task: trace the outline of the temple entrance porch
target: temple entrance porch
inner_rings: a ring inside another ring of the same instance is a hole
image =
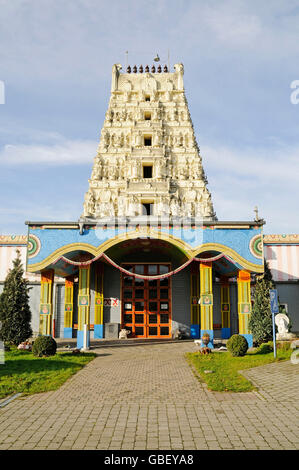
[[[250,291],[251,273],[243,269],[231,258],[218,251],[212,250],[203,251],[191,259],[176,246],[164,240],[138,238],[133,240],[117,243],[106,250],[104,258],[94,256],[86,251],[80,250],[67,253],[62,258],[41,272],[40,334],[51,334],[55,336],[67,338],[77,337],[77,347],[83,347],[83,331],[86,324],[89,332],[88,336],[95,339],[107,338],[113,324],[116,339],[119,329],[123,328],[130,331],[129,338],[172,338],[178,329],[185,336],[193,338],[201,338],[205,332],[210,335],[210,348],[215,337],[225,339],[238,332],[246,337],[251,347],[252,338],[248,328],[248,323],[251,310],[251,296]],[[60,289],[60,308],[58,308],[57,299],[53,299],[54,285],[54,275],[64,276],[64,290]],[[59,332],[56,325],[60,325]]]

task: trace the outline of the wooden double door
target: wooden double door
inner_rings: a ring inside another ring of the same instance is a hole
[[[123,273],[122,276],[122,328],[132,331],[129,337],[146,338],[171,338],[171,278],[147,280],[127,275]],[[170,264],[165,263],[149,264],[134,263],[123,265],[123,268],[133,273],[149,276],[153,276],[161,274],[165,274],[170,271]]]

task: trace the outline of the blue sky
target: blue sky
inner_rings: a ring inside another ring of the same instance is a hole
[[[86,191],[110,94],[112,64],[120,62],[125,66],[125,50],[129,50],[129,64],[151,64],[156,52],[166,62],[169,49],[171,65],[183,61],[185,69],[184,83],[190,110],[218,220],[251,220],[254,216],[253,208],[257,205],[261,216],[266,220],[265,233],[299,233],[298,201],[299,197],[299,106],[291,103],[291,82],[299,79],[299,0],[240,1],[164,0],[107,0],[0,0],[0,78],[5,84],[5,104],[0,104],[0,234],[26,234],[25,220],[77,220],[81,214],[84,195]]]

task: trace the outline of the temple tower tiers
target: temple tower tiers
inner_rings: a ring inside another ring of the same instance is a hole
[[[121,73],[121,64],[114,64],[112,70],[112,80],[111,95],[89,183],[89,188],[85,196],[83,218],[93,220],[114,216],[134,216],[145,215],[183,217],[200,217],[211,220],[217,220],[213,207],[210,193],[207,188],[207,183],[184,91],[183,78],[184,69],[182,64],[176,64],[171,74],[165,65],[162,73],[162,66],[148,68],[140,66],[138,73],[135,65],[132,71],[129,65],[126,73]]]

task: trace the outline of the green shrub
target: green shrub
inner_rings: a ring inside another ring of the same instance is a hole
[[[258,350],[258,352],[262,354],[266,354],[272,352],[273,352],[274,347],[273,346],[273,342],[269,341],[269,342],[261,344]]]
[[[45,356],[53,356],[56,354],[57,344],[55,340],[50,336],[40,336],[34,341],[32,349],[33,355],[40,357]]]
[[[229,352],[230,352],[232,356],[244,356],[246,353],[248,349],[248,343],[245,337],[241,335],[237,334],[231,336],[231,337],[227,342],[227,348]]]

